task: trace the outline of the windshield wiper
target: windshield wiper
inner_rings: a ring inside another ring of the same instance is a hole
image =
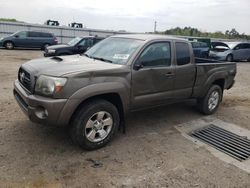
[[[98,57],[90,57],[96,60],[98,60],[106,62],[113,63],[111,60],[106,59]]]

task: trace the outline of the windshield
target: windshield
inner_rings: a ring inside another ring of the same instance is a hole
[[[77,37],[68,42],[68,45],[73,46],[74,46],[83,38]]]
[[[85,53],[85,55],[91,58],[98,59],[102,59],[112,63],[119,64],[126,64],[128,60],[138,47],[142,45],[143,41],[135,39],[110,37],[104,40],[103,40],[95,45],[89,50]]]

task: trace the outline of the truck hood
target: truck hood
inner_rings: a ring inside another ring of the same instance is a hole
[[[70,55],[72,56],[67,56],[57,57],[57,56],[50,58],[45,58],[32,60],[22,65],[22,68],[29,72],[30,73],[35,76],[38,76],[42,74],[52,76],[73,76],[78,74],[82,74],[88,72],[112,72],[116,69],[120,69],[120,68],[125,66],[116,64],[108,63],[101,61],[92,59],[84,56],[76,55]]]

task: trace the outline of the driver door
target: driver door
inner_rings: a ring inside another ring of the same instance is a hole
[[[142,108],[146,107],[155,106],[161,104],[170,100],[173,98],[174,79],[175,79],[174,73],[173,60],[173,56],[171,50],[171,43],[166,41],[167,42],[155,42],[150,44],[146,47],[144,49],[137,60],[136,60],[135,64],[141,64],[141,68],[138,70],[133,69],[132,74],[132,108],[133,110]]]

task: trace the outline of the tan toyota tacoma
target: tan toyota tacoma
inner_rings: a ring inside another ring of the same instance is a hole
[[[120,126],[124,125],[124,121],[127,113],[166,104],[173,103],[189,99],[193,99],[197,100],[197,106],[200,111],[205,114],[211,114],[216,111],[222,99],[224,90],[232,87],[236,73],[236,63],[222,62],[205,59],[195,59],[191,45],[187,40],[157,35],[120,35],[110,37],[98,43],[82,55],[65,56],[39,59],[29,61],[21,66],[18,73],[18,78],[14,84],[14,96],[21,108],[31,121],[44,124],[57,125],[63,126],[66,125],[70,126],[70,134],[74,142],[86,149],[90,150],[100,148],[109,142],[114,136]]]

